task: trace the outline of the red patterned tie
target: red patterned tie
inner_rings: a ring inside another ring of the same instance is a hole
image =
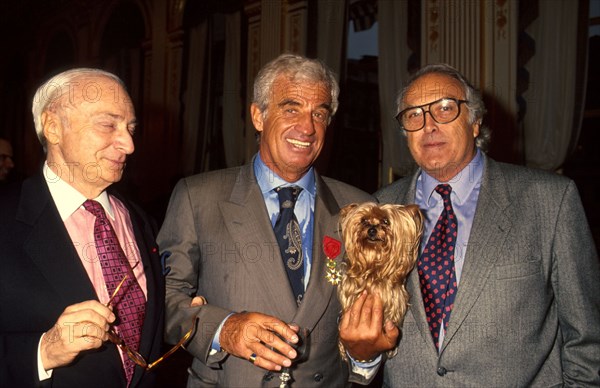
[[[104,210],[100,204],[93,200],[86,200],[83,207],[95,216],[94,235],[96,247],[104,278],[109,296],[113,293],[115,289],[125,276],[129,275],[127,279],[113,300],[113,304],[118,323],[117,328],[120,336],[128,347],[138,351],[142,327],[145,315],[145,296],[138,283],[117,238],[116,234],[105,214]],[[129,385],[135,369],[135,363],[123,352],[125,374]]]
[[[443,322],[445,332],[449,321],[457,289],[454,261],[455,246],[458,227],[456,217],[453,210],[450,197],[452,187],[447,184],[440,184],[434,189],[443,198],[443,209],[418,261],[418,271],[425,310],[429,327],[436,347],[439,349],[439,336],[440,328]]]

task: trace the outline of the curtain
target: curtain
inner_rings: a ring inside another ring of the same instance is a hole
[[[526,67],[531,75],[529,88],[523,95],[526,102],[526,111],[523,126],[526,165],[549,170],[555,170],[561,166],[566,157],[573,133],[579,131],[581,119],[574,119],[574,115],[582,116],[580,111],[575,112],[576,101],[586,89],[576,87],[578,3],[570,0],[539,1],[539,16],[528,29],[529,35],[533,37],[536,43],[536,53]]]
[[[398,93],[404,85],[408,78],[407,65],[410,51],[407,42],[407,0],[379,0],[378,11],[379,33],[378,37],[379,47],[379,66],[378,73],[382,139],[382,183],[389,183],[399,176],[408,175],[414,167],[414,161],[408,150],[406,139],[394,117],[395,117],[397,108],[395,100]]]
[[[322,59],[336,74],[339,83],[342,66],[342,57],[345,56],[344,50],[345,46],[344,42],[346,23],[346,0],[320,0],[318,3],[318,14],[317,27],[318,35],[317,52],[318,58]]]
[[[201,117],[207,117],[201,110],[203,98],[203,92],[206,86],[204,85],[206,69],[208,65],[207,54],[209,50],[207,49],[208,39],[207,23],[206,21],[190,29],[189,60],[183,101],[184,105],[183,110],[183,126],[181,163],[183,176],[188,176],[197,172],[196,166],[197,162],[198,144],[206,145],[206,138],[198,139],[201,132],[200,123]],[[203,131],[202,133],[208,133],[208,131]]]
[[[244,124],[242,120],[243,109],[240,95],[241,91],[240,69],[241,59],[241,17],[240,12],[225,15],[225,47],[223,97],[223,138],[225,154],[225,159],[227,167],[239,166],[243,162],[244,128]]]

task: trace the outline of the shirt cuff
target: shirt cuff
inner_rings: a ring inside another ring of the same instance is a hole
[[[45,334],[44,332],[40,338],[40,340],[38,344],[37,353],[37,362],[38,376],[40,381],[49,380],[52,376],[53,369],[46,371],[43,366],[41,355],[41,346],[42,340]]]
[[[211,346],[211,349],[208,356],[212,356],[221,351],[220,340],[220,334],[225,323],[230,316],[234,314],[235,313],[230,313],[220,324],[213,338]]]
[[[378,370],[378,367],[382,360],[382,356],[381,354],[373,360],[368,362],[360,362],[354,359],[346,352],[347,355],[351,363],[351,368],[353,373],[363,376],[367,380],[371,379]]]

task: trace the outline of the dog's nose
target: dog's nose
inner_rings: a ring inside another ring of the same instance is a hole
[[[372,226],[368,229],[368,234],[369,238],[373,238],[377,236],[377,228]]]

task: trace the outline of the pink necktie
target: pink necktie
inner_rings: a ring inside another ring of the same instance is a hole
[[[104,210],[100,204],[93,200],[87,200],[83,205],[86,210],[93,214],[96,218],[94,226],[94,235],[96,247],[104,278],[109,296],[113,293],[118,284],[128,275],[127,279],[118,292],[112,302],[118,322],[117,328],[120,336],[128,347],[138,351],[145,314],[145,296],[138,283],[117,238],[116,234],[105,214]],[[135,369],[135,363],[123,352],[125,374],[129,385]]]
[[[443,209],[418,261],[418,271],[427,319],[436,348],[439,349],[439,333],[443,321],[445,333],[449,321],[457,289],[454,260],[454,252],[457,234],[457,222],[450,198],[452,187],[447,184],[440,184],[434,189],[443,198]]]

